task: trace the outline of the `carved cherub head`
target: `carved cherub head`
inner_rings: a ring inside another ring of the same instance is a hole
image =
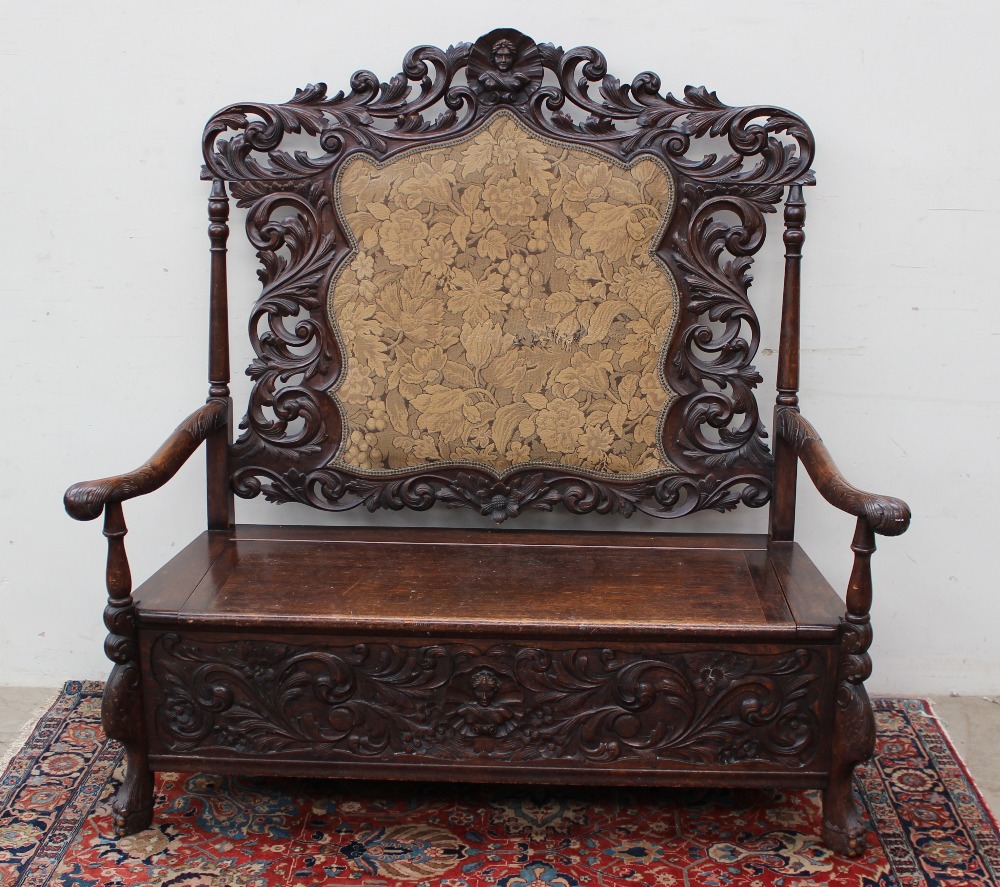
[[[530,38],[513,29],[500,28],[481,36],[472,47],[468,59],[466,74],[469,84],[486,105],[523,103],[541,84],[544,74],[542,58],[537,46]]]
[[[502,38],[493,45],[492,52],[493,61],[497,69],[501,72],[506,72],[510,70],[514,63],[516,56],[516,48],[513,42],[507,38]]]
[[[500,687],[500,682],[498,676],[491,670],[487,668],[483,668],[476,672],[471,679],[471,686],[474,694],[478,702],[481,706],[486,706],[490,704]]]

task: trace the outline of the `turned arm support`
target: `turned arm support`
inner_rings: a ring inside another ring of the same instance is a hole
[[[840,472],[815,428],[794,409],[778,410],[776,418],[776,434],[789,443],[822,496],[838,509],[863,519],[875,533],[892,536],[902,534],[909,526],[911,514],[909,506],[901,499],[863,491],[849,484]]]
[[[228,414],[228,402],[223,399],[211,399],[182,422],[150,459],[137,469],[122,475],[74,484],[64,494],[64,505],[69,515],[78,520],[95,520],[107,505],[118,504],[125,500],[152,492],[170,480],[202,442],[213,433],[226,425]]]

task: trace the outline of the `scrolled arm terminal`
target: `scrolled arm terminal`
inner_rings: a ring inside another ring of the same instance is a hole
[[[70,516],[78,520],[93,520],[100,516],[107,504],[116,503],[154,491],[171,479],[202,442],[213,433],[226,425],[229,404],[223,399],[212,399],[188,416],[173,432],[159,449],[139,468],[121,475],[73,484],[64,495],[64,506]]]
[[[882,535],[893,536],[902,534],[909,527],[911,512],[907,503],[898,498],[863,491],[848,483],[834,462],[816,429],[795,409],[778,410],[776,418],[776,433],[790,443],[821,495],[836,508],[866,520],[873,531]]]

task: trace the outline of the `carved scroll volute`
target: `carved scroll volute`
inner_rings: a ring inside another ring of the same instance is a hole
[[[315,186],[306,196],[281,192],[259,199],[247,217],[247,233],[263,265],[258,274],[264,287],[250,318],[250,339],[258,356],[246,371],[254,381],[248,411],[240,425],[244,432],[233,447],[232,456],[238,471],[233,483],[239,495],[255,495],[261,485],[251,476],[245,484],[240,480],[239,467],[246,461],[298,471],[324,466],[334,454],[341,434],[341,417],[327,391],[340,371],[340,353],[326,318],[324,296],[338,256],[344,253],[329,198],[323,189]],[[291,430],[296,421],[302,424],[296,431]]]
[[[753,389],[763,380],[751,362],[759,345],[760,325],[748,295],[752,258],[764,243],[765,225],[762,207],[755,199],[739,196],[707,194],[701,186],[686,182],[680,185],[677,216],[669,235],[670,258],[687,293],[681,304],[686,317],[679,323],[670,360],[664,371],[671,388],[681,395],[672,406],[663,427],[663,443],[672,461],[684,470],[700,474],[713,470],[723,476],[737,469],[769,477],[771,460]],[[734,215],[738,224],[723,223],[721,216]],[[715,437],[708,435],[706,427],[718,432]]]
[[[142,696],[134,601],[131,594],[132,580],[124,544],[127,529],[120,502],[106,506],[104,533],[109,542],[106,578],[108,601],[104,615],[104,621],[109,633],[105,642],[105,653],[115,664],[106,685],[102,700],[102,722],[106,735],[121,742],[125,749],[126,762],[125,777],[112,804],[113,820],[116,834],[125,835],[147,828],[151,822],[153,802],[153,775],[149,768],[143,720]]]
[[[804,648],[757,655],[706,650],[640,652],[598,647],[549,648],[515,643],[486,645],[445,641],[417,644],[384,641],[320,648],[250,638],[213,640],[168,632],[153,640],[150,650],[157,742],[170,753],[300,754],[304,751],[314,760],[400,759],[405,754],[457,764],[558,761],[580,768],[615,761],[653,767],[658,760],[739,767],[754,761],[805,768],[817,757],[823,742],[817,713],[826,681],[820,680],[821,658]]]

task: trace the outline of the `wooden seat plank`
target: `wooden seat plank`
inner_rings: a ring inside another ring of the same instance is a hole
[[[144,613],[151,615],[158,612],[173,613],[181,608],[216,561],[226,550],[230,541],[230,534],[220,531],[206,531],[198,536],[136,590],[134,596],[143,608]]]
[[[367,632],[456,635],[487,632],[497,636],[555,636],[662,637],[681,632],[686,637],[795,637],[797,627],[781,584],[756,538],[722,537],[720,548],[711,533],[685,537],[568,533],[549,542],[508,532],[387,530],[383,528],[242,528],[199,577],[182,607],[176,605],[178,589],[156,576],[140,590],[140,624],[179,624],[221,628],[237,623],[342,633]],[[179,554],[165,569],[172,575],[194,575],[184,562],[198,556],[198,545]],[[839,617],[831,617],[825,631],[818,625],[815,637],[833,636]],[[723,609],[728,620],[717,619]]]
[[[831,626],[838,626],[842,622],[844,603],[801,547],[795,542],[772,542],[770,562],[781,585],[798,630],[798,637],[805,639],[829,636]]]

